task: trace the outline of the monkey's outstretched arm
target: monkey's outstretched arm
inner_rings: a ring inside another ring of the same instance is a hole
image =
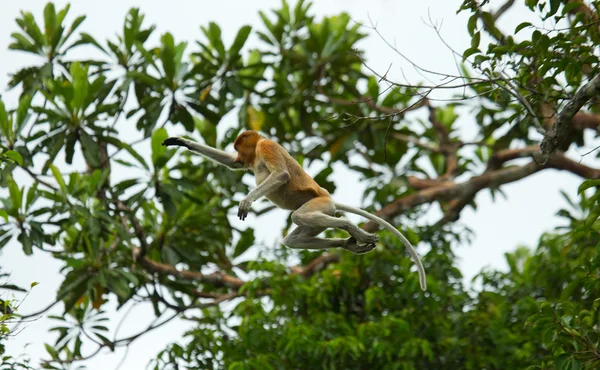
[[[239,203],[238,216],[243,221],[247,216],[252,203],[253,202],[261,197],[269,194],[277,189],[291,179],[289,172],[282,170],[283,171],[273,172],[258,186],[253,190]]]
[[[202,155],[218,164],[225,166],[232,170],[243,170],[243,163],[234,163],[235,155],[224,151],[189,140],[181,137],[170,137],[163,141],[162,146],[183,146],[190,150]]]

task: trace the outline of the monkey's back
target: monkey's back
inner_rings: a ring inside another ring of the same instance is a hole
[[[268,153],[270,158],[256,158],[259,160],[264,159],[276,162],[283,162],[285,169],[290,175],[290,180],[275,191],[268,195],[266,197],[282,209],[295,210],[310,200],[319,197],[329,197],[330,195],[327,190],[319,186],[317,183],[289,153],[279,144],[267,139],[263,139],[260,146]],[[257,163],[255,173],[258,185],[271,173],[265,166],[261,166],[261,163]]]

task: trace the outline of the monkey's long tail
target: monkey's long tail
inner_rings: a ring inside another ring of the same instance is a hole
[[[411,243],[405,238],[403,234],[392,225],[386,221],[379,217],[360,209],[339,203],[335,203],[336,209],[343,212],[348,212],[359,215],[377,223],[388,230],[400,239],[407,249],[417,267],[421,289],[424,291],[427,289],[426,278],[426,274],[424,268],[418,255]]]

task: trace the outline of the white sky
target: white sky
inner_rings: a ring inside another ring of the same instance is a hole
[[[566,205],[559,193],[561,189],[574,197],[581,180],[574,176],[547,170],[541,173],[502,188],[507,195],[507,200],[500,197],[493,204],[488,192],[482,192],[477,196],[478,210],[467,209],[462,212],[461,221],[476,233],[473,245],[455,248],[460,259],[458,265],[468,281],[485,266],[505,269],[503,254],[521,245],[535,246],[540,235],[558,224],[557,211]],[[456,51],[467,49],[470,41],[466,29],[466,14],[456,15],[460,0],[437,1],[433,0],[409,1],[376,0],[368,1],[346,0],[317,0],[312,9],[318,18],[346,11],[356,21],[368,24],[370,18],[388,40],[395,40],[398,49],[422,67],[442,72],[456,72],[456,66],[451,54],[443,45],[434,31],[425,24],[430,12],[432,20],[443,21],[443,37]],[[193,41],[202,37],[199,27],[213,20],[221,27],[226,45],[230,43],[240,27],[245,24],[261,27],[258,11],[280,7],[280,0],[246,1],[221,0],[217,2],[176,0],[171,2],[120,0],[89,1],[73,0],[68,19],[70,24],[74,16],[84,14],[89,16],[80,29],[91,34],[101,42],[121,32],[126,12],[132,7],[139,7],[146,16],[146,22],[157,26],[152,42],[165,32],[171,32],[177,41],[185,40],[190,42],[188,47],[195,48]],[[36,250],[32,257],[25,257],[17,242],[10,242],[0,253],[0,262],[4,272],[12,272],[12,282],[25,286],[34,281],[40,282],[20,307],[20,313],[26,314],[45,306],[55,299],[56,290],[63,278],[59,271],[61,264]],[[25,54],[9,51],[10,33],[17,31],[15,20],[21,9],[32,11],[39,21],[46,1],[37,0],[3,1],[0,7],[0,86],[6,86],[9,74],[36,61]],[[181,340],[183,332],[191,327],[190,322],[176,321],[143,337],[131,345],[122,369],[143,369],[154,356],[169,343]],[[385,72],[391,63],[390,77],[399,81],[406,75],[412,83],[423,79],[376,35],[372,35],[360,43],[366,54],[369,65],[378,71]],[[17,355],[26,351],[34,360],[46,355],[43,343],[54,343],[55,334],[46,331],[57,322],[43,318],[31,323],[8,344],[8,354]],[[289,213],[279,210],[246,223],[255,227],[257,236],[271,248],[279,238],[281,227]],[[337,190],[334,199],[353,205],[359,205],[364,186],[357,181],[359,177],[336,165]],[[144,306],[136,309],[119,332],[119,337],[137,332],[148,325],[153,318],[152,308]],[[84,364],[90,369],[114,369],[125,354],[122,348],[115,353],[103,352]],[[519,22],[532,21],[522,9],[514,9],[505,15],[500,27],[510,33]],[[470,137],[474,134],[474,124],[467,117],[461,121],[461,131]],[[8,109],[16,106],[16,93],[9,92],[2,95]],[[122,310],[110,317],[110,327],[114,328],[126,310]],[[30,181],[24,176],[17,176],[16,181],[21,184]],[[49,314],[61,314],[62,305],[58,305]],[[67,1],[55,1],[56,8],[61,8]],[[114,313],[114,300],[105,309]],[[587,156],[583,162],[594,162],[593,156]],[[230,124],[236,118],[234,114],[226,118]],[[84,346],[84,355],[95,348]],[[309,173],[316,174],[316,166],[308,169]],[[496,8],[502,1],[491,1]],[[254,37],[246,47],[255,45]],[[571,156],[578,159],[577,152]],[[231,220],[240,226],[239,221]]]

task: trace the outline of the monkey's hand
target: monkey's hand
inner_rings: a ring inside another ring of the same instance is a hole
[[[253,202],[251,198],[246,197],[239,203],[238,216],[242,222],[246,218]]]
[[[187,146],[183,138],[179,137],[169,137],[162,142],[162,146]]]

